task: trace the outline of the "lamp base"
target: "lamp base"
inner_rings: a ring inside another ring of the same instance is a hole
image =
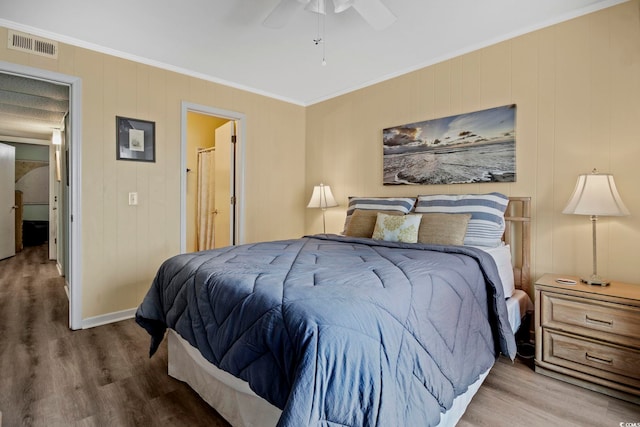
[[[596,275],[593,275],[588,278],[581,278],[581,282],[582,282],[589,285],[598,286],[607,286],[611,283],[609,281],[605,280],[600,277]]]

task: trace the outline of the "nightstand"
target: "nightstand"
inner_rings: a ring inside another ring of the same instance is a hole
[[[578,277],[553,274],[545,274],[535,282],[535,336],[536,340],[535,371],[577,385],[635,403],[640,403],[640,285],[612,282],[608,287],[592,286],[581,283]],[[567,278],[577,281],[574,285],[558,283],[557,278]]]

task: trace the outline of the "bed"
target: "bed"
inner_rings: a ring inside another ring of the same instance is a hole
[[[348,235],[318,235],[277,242],[266,242],[175,256],[164,263],[136,315],[136,321],[150,333],[152,355],[168,329],[169,375],[186,382],[234,426],[368,425],[455,425],[500,354],[513,358],[516,351],[514,335],[524,314],[532,308],[528,293],[529,198],[511,198],[505,211],[504,244],[482,249],[469,245],[390,242]],[[503,288],[504,277],[513,282],[513,291]]]

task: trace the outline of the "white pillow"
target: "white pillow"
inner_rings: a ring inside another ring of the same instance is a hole
[[[390,215],[382,213],[378,213],[375,227],[373,233],[372,238],[378,240],[383,240],[393,242],[417,243],[419,226],[422,219],[422,215],[413,214],[405,215]]]
[[[479,194],[447,195],[443,194],[418,196],[415,213],[431,213],[435,212],[448,213],[468,213],[472,215],[467,227],[464,241],[464,245],[494,247],[502,244],[502,238],[505,228],[504,214],[509,200],[504,194],[493,192],[495,193]]]
[[[497,267],[498,273],[500,277],[504,292],[504,297],[508,298],[512,296],[515,290],[515,282],[513,270],[511,249],[509,245],[502,245],[492,248],[484,247],[478,247],[491,255],[495,262]]]

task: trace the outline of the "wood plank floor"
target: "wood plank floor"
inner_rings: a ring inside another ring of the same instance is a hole
[[[145,332],[131,320],[80,331],[69,331],[68,326],[68,304],[62,281],[53,263],[46,260],[46,247],[28,247],[15,257],[0,261],[0,409],[2,426],[228,426],[226,422],[187,386],[166,375],[167,358],[166,340],[152,360],[147,357],[149,340]],[[500,359],[472,402],[458,426],[477,426],[618,426],[622,423],[640,423],[640,407],[536,374],[524,362]]]

